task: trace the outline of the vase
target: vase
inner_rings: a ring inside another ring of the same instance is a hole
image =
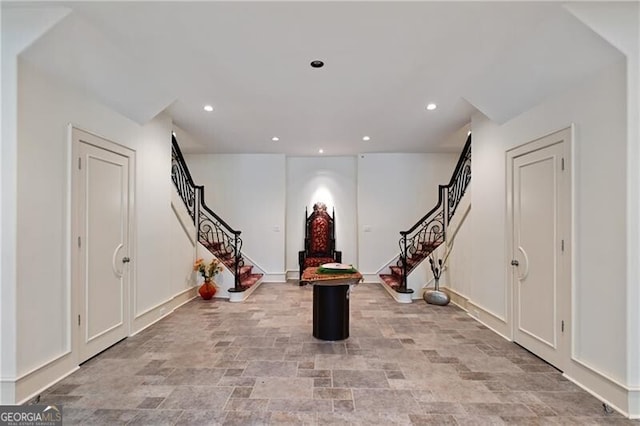
[[[212,283],[210,279],[205,279],[204,283],[202,285],[199,289],[199,293],[201,297],[205,300],[209,300],[215,295],[217,290],[215,285]]]
[[[450,301],[448,294],[444,292],[439,290],[439,278],[435,278],[434,290],[429,290],[424,293],[423,297],[426,302],[430,304],[443,306],[447,305]]]

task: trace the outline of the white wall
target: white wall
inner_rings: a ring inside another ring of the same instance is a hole
[[[357,205],[356,166],[356,157],[287,157],[286,237],[286,267],[288,271],[298,271],[298,252],[304,248],[304,238],[305,206],[311,213],[314,204],[319,201],[326,203],[329,213],[335,206],[335,221],[336,249],[342,252],[342,262],[358,265],[357,222],[358,209]]]
[[[18,137],[17,120],[18,98],[18,54],[70,12],[65,8],[4,8],[0,9],[2,35],[0,36],[2,57],[1,82],[0,90],[1,110],[0,189],[0,329],[0,404],[12,404],[16,399],[15,378],[17,374],[17,355],[16,351],[17,329],[17,309],[16,305],[17,289],[16,275],[17,213],[15,206],[17,194],[17,155]]]
[[[205,186],[206,203],[235,229],[241,229],[245,254],[269,274],[282,274],[286,271],[298,271],[298,253],[304,245],[304,210],[306,206],[311,212],[314,202],[324,201],[330,210],[335,206],[337,249],[343,252],[343,262],[356,264],[365,274],[374,274],[399,253],[398,242],[400,230],[410,227],[437,203],[437,184],[447,183],[457,160],[457,154],[364,154],[357,157],[291,157],[269,154],[207,155],[190,154],[185,156],[196,184]],[[363,232],[366,224],[372,231]]]
[[[565,5],[567,9],[602,37],[626,55],[627,64],[627,209],[626,215],[627,223],[627,339],[628,343],[627,356],[629,398],[629,414],[635,418],[640,418],[640,311],[638,307],[640,303],[640,171],[638,167],[640,160],[640,5],[636,2],[601,3],[578,2]]]
[[[10,45],[3,32],[1,54],[2,65],[0,101],[2,114],[0,124],[2,128],[0,158],[0,285],[0,404],[11,404],[15,399],[15,386],[11,381],[16,376],[17,364],[15,348],[16,334],[16,267],[15,263],[16,223],[15,199],[17,192],[16,174],[17,144],[17,58],[18,48]],[[3,19],[2,26],[6,25]]]
[[[508,255],[505,251],[505,151],[575,123],[575,136],[573,149],[574,167],[574,241],[573,312],[574,359],[585,365],[593,372],[618,383],[626,383],[626,341],[620,337],[626,329],[626,157],[627,153],[626,118],[626,65],[619,62],[578,85],[574,89],[550,99],[503,125],[498,125],[479,113],[473,115],[472,210],[472,267],[474,280],[469,295],[474,303],[496,317],[493,326],[506,335],[511,335],[508,326],[497,319],[509,319],[506,296],[507,292]],[[569,375],[587,377],[579,371],[576,363]]]
[[[445,266],[446,268],[442,275],[441,284],[461,296],[466,300],[469,296],[474,278],[472,271],[472,229],[471,220],[472,214],[470,202],[471,200],[471,186],[469,186],[466,191],[447,229],[446,254],[447,260]]]
[[[70,234],[70,174],[68,122],[137,151],[134,242],[136,246],[131,265],[135,268],[133,333],[161,316],[158,308],[174,298],[171,276],[171,210],[170,149],[171,119],[161,115],[142,127],[92,100],[87,94],[75,91],[44,75],[27,63],[20,62],[18,80],[17,233],[20,237],[17,246],[17,331],[18,379],[30,384],[20,389],[15,399],[21,399],[45,385],[37,376],[55,379],[55,375],[45,374],[52,364],[44,367],[49,361],[67,359],[71,348],[69,248]],[[62,375],[76,364],[72,356],[67,364],[55,366]]]
[[[438,184],[448,184],[459,154],[361,154],[358,158],[358,212],[359,262],[360,270],[366,274],[374,274],[387,265],[390,260],[399,254],[400,231],[407,230],[436,205],[438,198]]]
[[[234,229],[242,231],[243,253],[269,275],[283,275],[285,270],[284,256],[285,246],[285,156],[278,154],[240,154],[226,155],[184,155],[196,185],[205,185],[205,201],[208,206]]]
[[[184,204],[175,190],[172,200],[172,214],[170,234],[171,241],[170,245],[171,277],[170,281],[171,285],[171,293],[177,294],[196,285],[196,275],[192,268],[196,257],[196,230],[191,218]]]

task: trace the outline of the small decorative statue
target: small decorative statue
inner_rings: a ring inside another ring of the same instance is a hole
[[[436,255],[434,253],[429,257],[429,261],[434,277],[435,281],[434,290],[429,290],[425,291],[423,297],[426,302],[430,304],[438,305],[443,306],[447,305],[450,301],[448,294],[439,290],[439,281],[442,271],[443,260],[439,259],[435,260]]]

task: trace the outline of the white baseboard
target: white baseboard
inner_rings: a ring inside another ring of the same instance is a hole
[[[576,358],[572,357],[571,362],[563,376],[596,398],[625,416],[634,419],[640,418],[640,388],[630,388]],[[509,326],[504,319],[488,311],[462,295],[449,288],[443,288],[450,296],[453,303],[465,310],[473,318],[507,340],[512,341],[507,331]],[[603,395],[607,395],[606,399]]]
[[[229,301],[234,303],[243,302],[248,299],[248,298],[263,282],[263,280],[259,280],[259,281],[248,289],[242,292],[229,292]]]
[[[131,335],[137,334],[171,313],[178,307],[191,300],[197,296],[198,287],[194,286],[181,291],[170,299],[155,306],[137,315],[133,321]]]
[[[74,354],[69,351],[14,379],[3,378],[0,382],[2,390],[2,404],[21,404],[28,401],[40,393],[79,369]],[[197,293],[197,287],[186,289],[167,301],[141,314],[133,320],[131,336],[138,333],[172,312],[178,307],[192,299]]]
[[[413,299],[412,300],[413,293],[399,293],[384,283],[380,281],[377,282],[390,294],[390,295],[396,302],[405,304],[412,303]]]
[[[469,312],[468,305],[468,301],[469,301],[468,297],[463,295],[459,293],[455,290],[448,287],[442,287],[441,285],[440,290],[445,292],[449,295],[451,303],[452,303],[464,310]]]
[[[286,282],[287,278],[287,273],[283,272],[281,273],[265,273],[264,277],[262,279],[263,282],[276,283],[282,283]]]
[[[378,274],[374,273],[363,273],[363,282],[366,283],[378,283],[380,282],[380,278]]]
[[[627,417],[631,415],[640,416],[640,412],[633,412],[630,404],[634,391],[606,374],[572,356],[570,365],[564,373],[563,376],[596,398]],[[640,393],[640,390],[635,390],[636,394]],[[607,399],[601,395],[608,395]]]
[[[629,390],[628,406],[629,408],[628,410],[630,419],[640,419],[640,388],[633,388]]]
[[[15,385],[15,391],[14,396],[15,404],[23,404],[75,371],[79,368],[73,358],[72,352],[68,352],[27,373],[22,375],[13,381],[7,380],[6,385]]]
[[[298,280],[299,278],[299,270],[287,270],[285,274],[286,278],[286,281],[293,280]]]
[[[506,320],[503,318],[485,309],[481,306],[468,299],[466,303],[469,315],[493,331],[507,340],[512,341]]]

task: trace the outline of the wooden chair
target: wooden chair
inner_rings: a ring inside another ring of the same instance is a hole
[[[300,279],[305,268],[319,266],[325,263],[342,262],[342,252],[335,250],[335,210],[330,216],[327,212],[327,208],[325,204],[321,202],[314,204],[312,213],[308,216],[308,210],[305,208],[305,231],[304,250],[299,252],[299,257]]]

